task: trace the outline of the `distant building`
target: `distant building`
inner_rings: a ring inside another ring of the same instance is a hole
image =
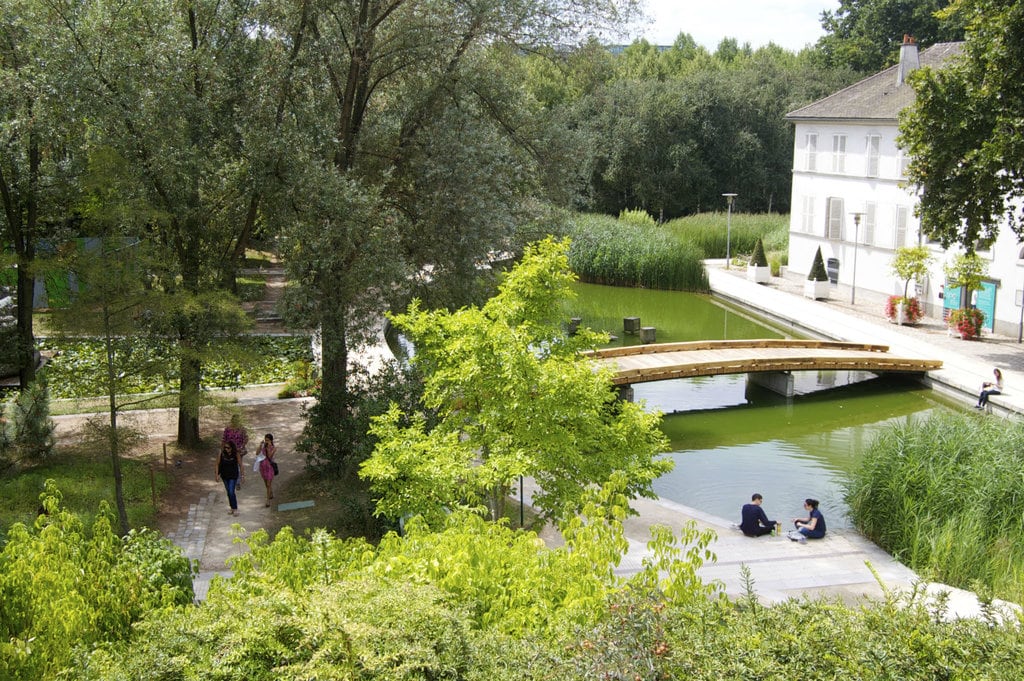
[[[786,120],[795,123],[795,133],[789,251],[789,270],[807,274],[818,246],[829,263],[829,276],[848,286],[853,283],[856,254],[856,288],[902,296],[902,284],[889,269],[896,247],[926,244],[915,214],[917,195],[906,183],[907,154],[896,144],[899,112],[913,103],[915,94],[906,81],[910,72],[922,66],[938,67],[961,52],[963,43],[941,43],[919,52],[912,39],[905,37],[898,64],[786,115]],[[986,328],[1010,335],[1018,335],[1022,312],[1016,301],[1024,284],[1024,262],[1016,235],[1005,227],[994,244],[977,244],[977,253],[990,262],[984,291],[977,292],[974,303],[986,313]],[[928,315],[936,317],[961,306],[960,291],[945,288],[944,265],[957,251],[946,252],[938,243],[931,243],[935,258],[930,277],[916,292]],[[851,214],[862,213],[859,229]]]

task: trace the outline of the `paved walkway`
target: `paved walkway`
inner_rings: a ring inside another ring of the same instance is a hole
[[[887,344],[897,354],[942,359],[944,368],[929,375],[930,384],[967,404],[975,400],[981,381],[990,376],[993,365],[1002,368],[1008,391],[993,400],[996,417],[1024,413],[1024,369],[1024,347],[1014,339],[988,335],[980,341],[963,341],[948,335],[943,324],[931,320],[915,327],[897,327],[884,318],[884,296],[857,290],[855,305],[850,303],[850,289],[834,286],[832,299],[815,302],[802,297],[802,279],[791,277],[774,278],[768,286],[746,281],[743,270],[726,270],[718,263],[707,264],[714,294],[749,310],[774,318],[781,326],[831,339]],[[650,527],[656,523],[678,528],[688,520],[719,535],[712,548],[718,560],[700,570],[703,577],[720,581],[728,595],[743,594],[741,566],[748,566],[758,593],[767,603],[800,596],[833,595],[852,603],[864,597],[881,597],[884,588],[910,588],[919,578],[854,531],[833,531],[823,540],[799,544],[782,537],[746,538],[731,525],[737,519],[722,519],[664,500],[638,500],[634,505],[639,515],[625,521],[630,547],[618,570],[624,575],[637,571],[645,556]],[[261,481],[252,472],[239,498],[240,516],[227,516],[223,488],[214,481],[211,458],[209,480],[191,504],[188,516],[171,536],[190,557],[200,561],[202,572],[196,583],[197,598],[203,597],[213,574],[227,575],[226,560],[243,549],[233,541],[236,524],[249,531],[263,526],[270,514],[280,514],[278,506],[264,507]],[[273,432],[283,444],[281,483],[299,471],[303,462],[288,452],[301,429],[300,401],[257,396],[245,404],[252,433]],[[971,593],[950,589],[950,612],[965,616],[977,613],[977,602]],[[148,430],[173,434],[173,410],[169,410],[163,426],[155,424]],[[557,535],[545,538],[557,544]],[[949,588],[931,584],[931,590]],[[275,499],[277,503],[295,500]]]

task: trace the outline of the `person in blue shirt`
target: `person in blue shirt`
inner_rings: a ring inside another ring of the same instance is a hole
[[[807,517],[801,518],[793,518],[796,530],[799,536],[791,537],[800,541],[806,541],[807,538],[816,539],[824,538],[826,531],[826,523],[823,515],[818,508],[819,504],[818,500],[807,498],[804,503],[804,507],[808,512]]]
[[[755,537],[772,533],[778,523],[775,521],[769,520],[761,506],[763,499],[762,495],[758,493],[754,493],[751,498],[751,503],[744,504],[741,510],[741,519],[740,528],[743,533],[748,536]]]

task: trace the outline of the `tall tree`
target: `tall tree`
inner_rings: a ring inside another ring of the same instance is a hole
[[[254,220],[257,201],[254,184],[260,174],[247,150],[252,142],[257,157],[269,142],[251,133],[249,123],[264,112],[261,83],[274,83],[274,71],[261,72],[258,56],[263,41],[250,2],[148,0],[126,6],[118,3],[45,0],[49,10],[60,19],[71,48],[60,65],[76,79],[72,93],[80,99],[83,114],[89,117],[93,145],[112,149],[123,164],[121,182],[134,184],[134,200],[145,207],[148,214],[139,234],[165,250],[165,268],[160,273],[159,290],[178,304],[174,330],[180,364],[178,442],[187,446],[198,443],[203,350],[217,332],[221,301],[216,294],[224,280],[225,262],[237,257]]]
[[[59,67],[60,57],[66,49],[53,18],[39,3],[28,0],[0,0],[0,246],[12,248],[16,261],[16,341],[13,346],[14,362],[18,367],[20,388],[25,391],[35,377],[36,361],[33,319],[34,287],[37,271],[37,252],[44,239],[55,240],[69,213],[68,208],[73,198],[76,141],[80,131],[65,99],[68,88],[65,72]]]
[[[969,28],[963,55],[940,69],[923,69],[912,75],[917,99],[901,118],[901,143],[913,157],[906,176],[918,189],[921,230],[947,247],[956,242],[972,253],[979,239],[993,240],[1004,222],[1019,235],[1024,235],[1021,201],[1024,191],[1024,135],[1019,124],[1024,104],[1024,5],[1008,0],[962,0],[954,8]]]
[[[836,11],[823,11],[820,22],[826,33],[816,44],[831,67],[850,67],[861,72],[875,72],[895,62],[904,35],[911,35],[923,48],[938,42],[958,41],[963,39],[963,24],[954,18],[940,12],[953,3],[953,0],[841,0]]]
[[[327,429],[344,420],[349,406],[348,382],[350,355],[376,326],[384,307],[418,281],[429,281],[431,290],[445,292],[438,299],[453,305],[471,296],[479,265],[493,251],[505,248],[527,189],[535,186],[534,168],[548,141],[523,108],[520,88],[508,80],[506,63],[518,45],[539,45],[579,29],[596,19],[613,20],[621,10],[636,9],[634,0],[483,0],[348,0],[337,3],[309,1],[282,5],[271,31],[288,45],[301,45],[294,75],[288,123],[295,126],[288,160],[283,163],[282,218],[289,226],[286,258],[296,283],[289,308],[300,322],[323,330],[323,389],[314,420]],[[331,252],[310,245],[330,243]]]
[[[438,413],[439,424],[428,431],[420,420],[407,425],[397,408],[375,421],[374,433],[381,439],[373,455],[361,470],[381,499],[377,510],[391,517],[418,513],[432,521],[442,521],[446,508],[485,503],[493,519],[500,518],[513,481],[519,476],[534,476],[541,490],[533,495],[533,504],[549,518],[567,518],[580,511],[588,488],[608,482],[616,471],[625,475],[625,496],[652,495],[652,481],[671,468],[671,462],[657,458],[667,443],[657,426],[660,415],[645,413],[640,405],[618,400],[608,375],[596,372],[579,350],[598,341],[596,335],[584,332],[567,338],[561,317],[574,277],[568,268],[567,245],[549,239],[530,247],[521,261],[502,282],[499,293],[483,306],[447,311],[424,311],[415,302],[406,314],[394,316],[394,324],[410,334],[417,350],[414,361],[425,373],[424,408]]]

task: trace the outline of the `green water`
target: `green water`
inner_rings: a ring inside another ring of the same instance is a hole
[[[876,433],[893,421],[926,418],[933,410],[954,408],[917,383],[897,376],[874,378],[869,374],[849,375],[845,372],[804,372],[797,375],[797,388],[806,394],[788,400],[769,391],[747,385],[746,375],[715,376],[634,385],[635,398],[665,414],[662,428],[671,441],[675,470],[656,481],[655,490],[661,497],[738,523],[739,508],[756,491],[765,496],[764,507],[771,519],[786,521],[803,513],[802,500],[807,497],[819,499],[829,527],[850,527],[842,492],[844,480]],[[578,285],[579,299],[570,310],[584,325],[620,336],[612,345],[637,343],[637,338],[622,334],[622,317],[640,316],[642,325],[657,327],[657,342],[711,339],[776,338],[784,335],[768,323],[724,305],[707,296],[672,292]]]

